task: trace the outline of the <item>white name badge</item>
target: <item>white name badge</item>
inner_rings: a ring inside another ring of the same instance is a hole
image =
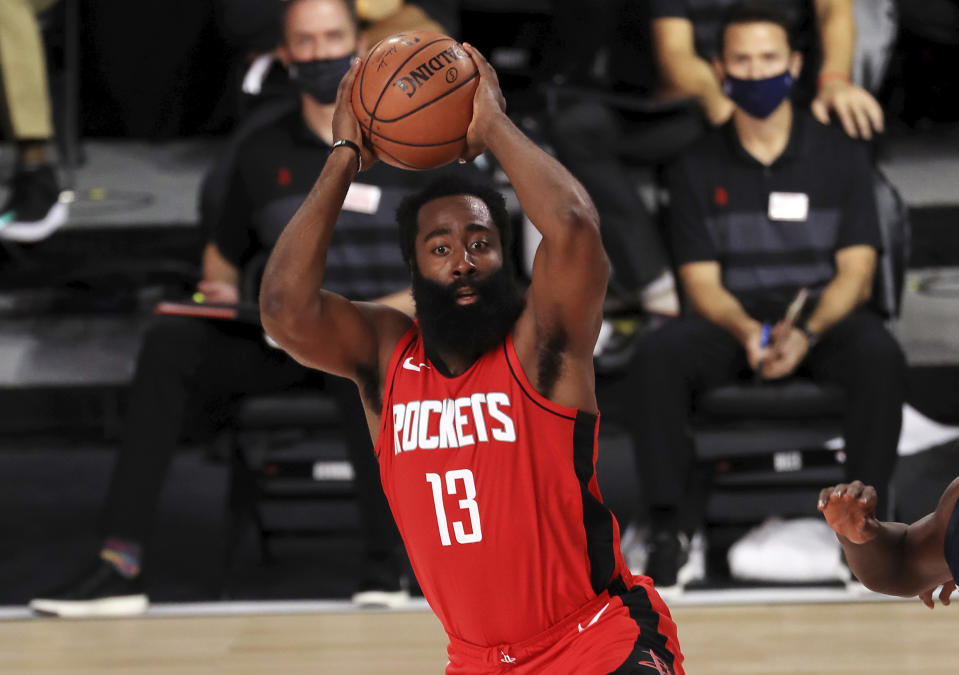
[[[377,212],[382,194],[381,188],[373,185],[358,183],[352,183],[349,188],[343,206],[345,210],[366,214],[374,214]]]
[[[809,206],[809,198],[807,194],[803,193],[772,192],[769,196],[768,211],[769,220],[784,221],[807,221]]]

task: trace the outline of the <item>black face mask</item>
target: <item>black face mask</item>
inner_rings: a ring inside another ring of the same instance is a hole
[[[757,119],[765,119],[774,112],[788,95],[793,85],[793,78],[788,69],[778,75],[758,80],[742,79],[726,75],[722,84],[723,92],[748,114]]]
[[[288,71],[291,79],[299,88],[302,92],[307,94],[319,103],[328,104],[335,102],[338,85],[349,69],[355,55],[351,54],[338,59],[319,59],[307,61],[294,61],[289,64]]]
[[[439,347],[454,351],[472,361],[503,342],[515,323],[525,305],[511,269],[505,266],[483,280],[457,280],[447,286],[422,277],[418,269],[413,269],[412,292],[416,307],[416,315],[427,346],[435,349]],[[478,299],[471,305],[459,305],[456,301],[456,293],[462,286],[471,286]]]

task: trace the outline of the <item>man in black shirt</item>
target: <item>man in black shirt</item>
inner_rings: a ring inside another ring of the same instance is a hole
[[[64,616],[94,616],[134,614],[145,610],[147,601],[140,569],[159,497],[181,427],[191,410],[207,411],[212,403],[245,395],[280,391],[316,376],[281,351],[266,344],[261,327],[243,323],[165,316],[154,323],[143,341],[128,402],[121,445],[103,514],[104,545],[94,567],[56,593],[31,601],[34,611]],[[256,302],[261,269],[283,228],[302,203],[331,152],[333,104],[339,82],[351,64],[356,44],[356,21],[349,0],[293,0],[285,4],[285,37],[279,51],[301,93],[299,105],[250,132],[236,147],[221,208],[217,210],[202,260],[203,278],[197,288],[207,301],[221,303]],[[364,174],[364,182],[351,188],[330,250],[329,275],[338,292],[358,300],[375,299],[412,314],[408,271],[396,246],[395,208],[404,194],[427,179],[426,175],[401,171],[379,164]],[[364,415],[355,386],[341,378],[326,377],[325,387],[337,400],[355,474],[367,559],[356,602],[400,603],[407,595],[400,585],[399,537],[384,497]]]
[[[836,383],[849,393],[844,432],[848,472],[877,485],[888,485],[895,459],[901,421],[905,366],[902,352],[877,313],[868,308],[880,238],[872,185],[872,170],[864,150],[838,129],[824,126],[789,101],[788,92],[801,67],[801,55],[793,49],[786,19],[773,9],[744,9],[727,20],[717,73],[736,105],[731,121],[706,136],[670,168],[671,212],[669,225],[675,262],[692,315],[646,336],[635,363],[640,400],[633,428],[654,529],[647,571],[661,587],[680,583],[683,541],[678,532],[678,513],[688,488],[693,453],[685,433],[693,393],[725,383],[750,370],[767,379],[783,378],[801,369],[817,380]],[[808,290],[807,310],[792,326],[780,321],[800,289]]]

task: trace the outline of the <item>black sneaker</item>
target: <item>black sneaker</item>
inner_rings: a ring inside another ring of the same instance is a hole
[[[65,617],[110,617],[138,615],[147,611],[148,599],[140,576],[129,578],[122,576],[113,565],[101,559],[94,567],[61,588],[47,596],[31,600],[29,606],[32,611],[42,615]]]
[[[0,238],[21,242],[35,242],[47,238],[66,222],[69,209],[66,201],[62,200],[54,168],[49,165],[43,165],[35,168],[19,169],[13,177],[9,197],[0,211]]]
[[[689,561],[689,539],[684,533],[680,532],[661,531],[653,534],[649,544],[645,574],[653,579],[655,585],[660,592],[670,592],[681,591],[683,586],[686,582],[685,574],[681,574]]]

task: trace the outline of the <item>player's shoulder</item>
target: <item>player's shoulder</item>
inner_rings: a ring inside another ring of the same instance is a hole
[[[381,303],[371,302],[356,302],[355,304],[371,324],[377,337],[379,356],[381,370],[385,371],[396,349],[405,344],[415,335],[415,322],[407,315],[399,310]]]

